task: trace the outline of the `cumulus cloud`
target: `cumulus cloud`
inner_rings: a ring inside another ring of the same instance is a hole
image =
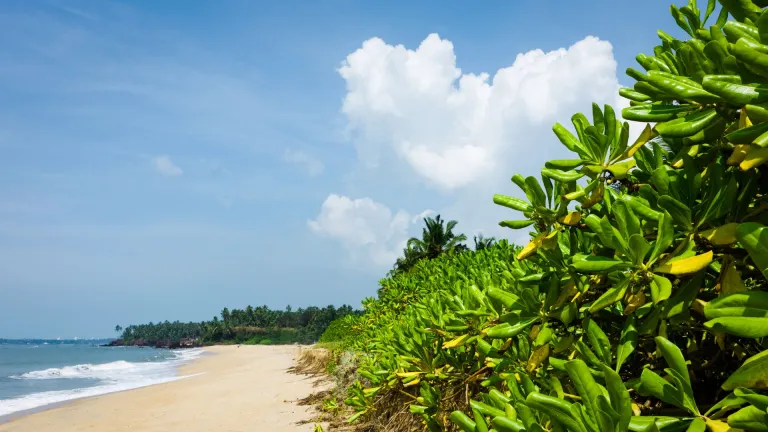
[[[515,173],[538,176],[545,160],[573,158],[573,154],[563,147],[550,128],[557,121],[570,128],[570,117],[578,111],[591,116],[591,103],[612,104],[617,112],[627,104],[618,94],[617,66],[611,43],[589,36],[568,47],[546,52],[536,49],[510,57],[509,65],[494,72],[467,73],[458,68],[453,43],[432,33],[415,49],[391,45],[379,38],[371,38],[346,57],[337,71],[347,84],[341,110],[346,118],[348,136],[355,146],[359,161],[373,181],[387,182],[394,175],[412,175],[417,184],[409,183],[410,193],[421,185],[442,192],[439,198],[425,190],[424,203],[450,219],[459,220],[459,231],[506,238],[516,243],[528,242],[527,230],[512,231],[498,227],[499,220],[520,218],[519,214],[491,203],[494,192],[522,196],[522,192],[508,180]],[[379,244],[390,238],[405,239],[408,223],[398,220],[394,231],[390,222],[397,219],[387,208],[368,199],[351,201],[343,197],[330,196],[312,230],[324,234],[321,222],[337,206],[336,237],[350,243]],[[392,241],[380,257],[391,264],[400,251]],[[410,223],[421,225],[422,215],[412,215]],[[640,132],[632,128],[631,139]],[[365,190],[364,186],[356,185],[356,190]],[[367,206],[378,210],[363,211]]]
[[[353,259],[362,259],[370,261],[378,266],[387,267],[392,266],[404,247],[408,237],[408,228],[413,222],[413,217],[408,212],[401,210],[394,213],[386,205],[376,202],[369,198],[352,199],[346,196],[331,194],[324,202],[316,219],[307,221],[309,228],[318,235],[333,239],[341,243],[349,252]]]
[[[172,177],[175,176],[179,176],[183,174],[183,171],[180,167],[173,163],[168,155],[160,155],[152,158],[151,163],[156,172],[164,176]]]
[[[611,43],[589,36],[569,47],[547,52],[538,49],[517,55],[511,66],[500,69],[492,76],[488,73],[464,73],[457,67],[453,43],[432,33],[414,50],[388,44],[380,38],[371,38],[344,60],[338,71],[346,82],[347,91],[342,107],[359,156],[366,165],[375,165],[383,150],[390,151],[428,184],[444,191],[453,191],[501,174],[505,177],[521,168],[543,159],[542,154],[562,151],[550,130],[553,122],[567,120],[574,112],[588,110],[591,102],[618,104],[618,84]]]
[[[306,153],[301,151],[296,150],[286,149],[283,157],[286,162],[303,166],[311,177],[317,176],[323,173],[324,169],[323,163]]]

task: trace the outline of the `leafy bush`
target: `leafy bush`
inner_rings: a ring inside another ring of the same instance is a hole
[[[258,344],[263,345],[269,345],[273,344],[272,340],[267,338],[268,339],[264,339],[258,342]]]
[[[419,263],[412,269],[382,281],[378,299],[365,299],[366,313],[338,326],[355,329],[347,343],[360,353],[358,373],[361,378],[348,388],[345,404],[358,412],[350,420],[381,415],[385,403],[406,398],[410,412],[430,430],[496,431],[688,431],[768,430],[768,375],[768,204],[768,14],[765,1],[721,0],[722,10],[714,26],[704,27],[717,5],[711,0],[702,12],[692,0],[684,8],[671,7],[673,18],[692,39],[682,42],[659,30],[660,45],[636,58],[647,73],[627,69],[636,85],[620,91],[632,104],[621,112],[625,120],[649,122],[635,142],[629,142],[629,123],[621,122],[612,108],[593,106],[592,121],[580,113],[572,117],[575,134],[558,123],[552,129],[571,156],[547,162],[539,178],[511,177],[526,199],[496,194],[494,202],[522,214],[499,224],[512,229],[532,228],[530,243],[521,249],[502,243],[478,252],[463,252]]]

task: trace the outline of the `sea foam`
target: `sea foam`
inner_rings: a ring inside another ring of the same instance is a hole
[[[15,412],[28,410],[51,404],[59,403],[71,400],[138,388],[156,384],[168,382],[189,377],[194,375],[179,376],[176,371],[177,367],[198,357],[204,352],[200,349],[173,351],[174,357],[168,360],[152,362],[130,362],[122,360],[103,364],[84,364],[26,372],[22,374],[11,376],[12,379],[27,380],[76,379],[96,380],[96,385],[69,390],[51,391],[35,393],[11,399],[0,400],[0,416],[4,416]]]

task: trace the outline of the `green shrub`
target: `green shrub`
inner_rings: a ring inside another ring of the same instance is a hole
[[[258,342],[258,344],[263,345],[269,345],[273,344],[272,340],[267,338]]]
[[[479,252],[463,252],[419,263],[412,269],[382,281],[378,299],[365,299],[366,314],[340,325],[333,339],[346,327],[355,331],[348,344],[360,353],[358,373],[361,378],[348,388],[345,403],[358,412],[350,420],[382,412],[379,405],[406,393],[411,412],[431,431],[459,428],[464,431],[576,431],[580,432],[664,430],[768,431],[768,364],[768,179],[768,18],[764,1],[721,0],[723,10],[714,26],[704,27],[716,4],[711,0],[703,12],[693,0],[683,8],[672,7],[672,16],[692,39],[682,42],[659,30],[660,45],[636,58],[647,73],[628,70],[636,85],[619,93],[632,101],[621,113],[625,120],[649,122],[637,140],[629,143],[629,124],[620,120],[610,106],[593,106],[591,123],[581,112],[572,117],[574,133],[557,123],[552,129],[569,153],[546,163],[539,178],[514,175],[511,179],[526,199],[496,194],[492,200],[519,213],[499,225],[513,229],[531,229],[531,242],[522,249],[502,243]]]

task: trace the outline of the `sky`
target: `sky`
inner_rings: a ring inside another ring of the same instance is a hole
[[[6,0],[0,3],[0,225],[0,337],[99,337],[112,335],[113,326],[153,321],[210,319],[223,309],[265,304],[273,308],[352,304],[372,295],[409,237],[420,234],[423,216],[439,214],[458,221],[457,230],[469,236],[480,233],[523,243],[524,233],[499,229],[498,221],[516,216],[492,203],[493,193],[520,194],[509,180],[513,174],[537,175],[545,160],[570,157],[551,132],[554,122],[568,123],[573,112],[590,112],[591,102],[627,106],[617,95],[619,86],[633,84],[624,73],[639,52],[652,53],[658,27],[679,36],[669,12],[669,0],[493,1],[477,5],[454,1],[322,2],[225,0],[217,1]]]

